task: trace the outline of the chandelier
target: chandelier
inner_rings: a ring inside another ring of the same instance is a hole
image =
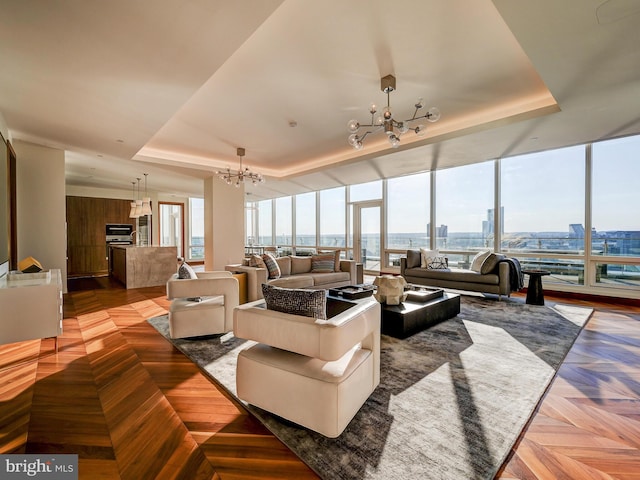
[[[394,91],[396,87],[396,79],[392,74],[381,78],[381,91],[387,94],[387,105],[383,112],[376,117],[377,107],[374,103],[370,107],[371,120],[369,124],[360,124],[357,120],[351,119],[347,125],[348,130],[351,134],[348,138],[348,142],[355,149],[360,151],[363,147],[363,140],[371,133],[375,133],[379,131],[383,131],[387,134],[389,142],[393,148],[398,148],[400,141],[400,136],[405,133],[411,130],[417,135],[422,136],[426,130],[425,124],[412,125],[414,121],[425,119],[429,122],[434,122],[438,121],[440,117],[440,113],[439,109],[435,107],[430,107],[423,115],[418,115],[419,111],[425,107],[424,99],[419,98],[415,105],[415,111],[410,119],[399,121],[394,118],[390,108],[390,93]],[[363,133],[358,133],[362,127],[368,129]]]
[[[233,183],[235,187],[239,187],[242,182],[249,181],[254,185],[265,182],[262,174],[255,173],[250,171],[249,167],[242,168],[242,159],[245,154],[245,148],[237,148],[237,154],[240,158],[240,166],[237,172],[232,171],[228,166],[225,170],[215,172],[219,177],[229,185]]]

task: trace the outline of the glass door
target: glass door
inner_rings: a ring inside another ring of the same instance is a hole
[[[374,275],[379,275],[381,270],[383,246],[383,236],[382,232],[383,218],[382,202],[378,200],[374,201],[359,202],[353,204],[354,252],[354,259],[359,263],[363,263],[363,269],[365,274]]]
[[[177,256],[184,256],[183,246],[184,232],[184,225],[183,204],[179,203],[173,203],[159,202],[160,219],[159,224],[160,236],[160,246],[177,246]]]

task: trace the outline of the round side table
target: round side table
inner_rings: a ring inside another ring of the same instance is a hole
[[[527,304],[538,305],[544,305],[544,293],[542,283],[542,276],[550,275],[550,271],[535,269],[529,269],[521,271],[530,277],[527,289],[526,302]]]

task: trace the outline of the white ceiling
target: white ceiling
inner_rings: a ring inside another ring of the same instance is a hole
[[[0,5],[0,108],[13,138],[66,150],[66,182],[70,185],[129,188],[133,179],[149,172],[149,189],[180,195],[202,195],[203,179],[227,165],[237,167],[236,147],[246,147],[245,165],[268,176],[267,184],[247,188],[257,199],[355,183],[640,132],[640,0],[397,0],[393,2],[374,0],[234,0],[115,0],[96,2],[77,0],[1,0]],[[386,97],[380,90],[380,76],[395,74],[398,89],[390,95],[395,117],[410,118],[418,96],[441,109],[442,119],[430,125],[425,138],[406,133],[398,150],[391,149],[383,134],[368,137],[363,150],[356,152],[347,144],[347,120],[369,121],[368,104],[385,105]]]

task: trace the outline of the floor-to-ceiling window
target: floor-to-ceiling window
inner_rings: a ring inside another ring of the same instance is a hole
[[[273,222],[272,213],[272,200],[264,200],[257,203],[258,215],[258,236],[257,243],[261,245],[274,245],[274,241],[272,231],[273,231],[272,220]]]
[[[189,198],[189,241],[187,258],[191,260],[204,260],[204,199],[200,198]]]
[[[387,183],[386,208],[386,246],[389,252],[385,266],[400,267],[400,257],[405,256],[407,249],[428,248],[430,244],[430,172],[389,179]]]
[[[316,192],[310,192],[301,194],[295,196],[295,243],[296,254],[306,254],[313,251],[317,243],[316,234]]]
[[[445,252],[452,268],[468,267],[472,256],[480,250],[495,249],[519,259],[524,267],[546,269],[552,273],[542,280],[559,290],[582,291],[586,288],[594,293],[617,294],[640,297],[640,216],[637,212],[640,196],[637,180],[640,175],[640,135],[583,145],[503,158],[474,164],[345,187],[335,188],[255,203],[257,218],[257,234],[262,244],[274,244],[274,235],[278,235],[278,242],[319,251],[326,247],[345,250],[347,259],[353,257],[353,214],[356,208],[369,208],[371,202],[379,202],[384,214],[377,233],[366,230],[366,234],[383,234],[380,270],[399,272],[399,259],[409,248],[436,247]],[[273,204],[280,213],[272,215]]]
[[[275,242],[279,249],[284,254],[292,254],[293,236],[292,199],[291,195],[286,197],[280,197],[275,200]]]
[[[501,251],[519,257],[523,268],[548,269],[555,281],[577,284],[584,283],[585,196],[585,146],[572,147],[501,159],[501,194],[502,206]]]
[[[435,192],[436,220],[438,227],[436,235],[436,246],[441,250],[451,252],[447,255],[450,265],[468,268],[471,259],[475,252],[493,247],[494,234],[490,225],[493,217],[495,165],[494,161],[491,161],[437,171]]]
[[[595,278],[590,279],[599,287],[637,288],[640,284],[640,239],[640,136],[636,136],[595,143],[592,147],[592,216],[591,253],[593,257]]]
[[[177,246],[177,256],[184,256],[183,246],[184,226],[183,204],[179,203],[159,202],[159,212],[160,220],[159,224],[160,236],[160,246]]]
[[[320,203],[319,207],[320,221],[320,236],[319,238],[320,246],[346,248],[346,224],[345,226],[346,211],[345,186],[336,188],[320,191]]]

